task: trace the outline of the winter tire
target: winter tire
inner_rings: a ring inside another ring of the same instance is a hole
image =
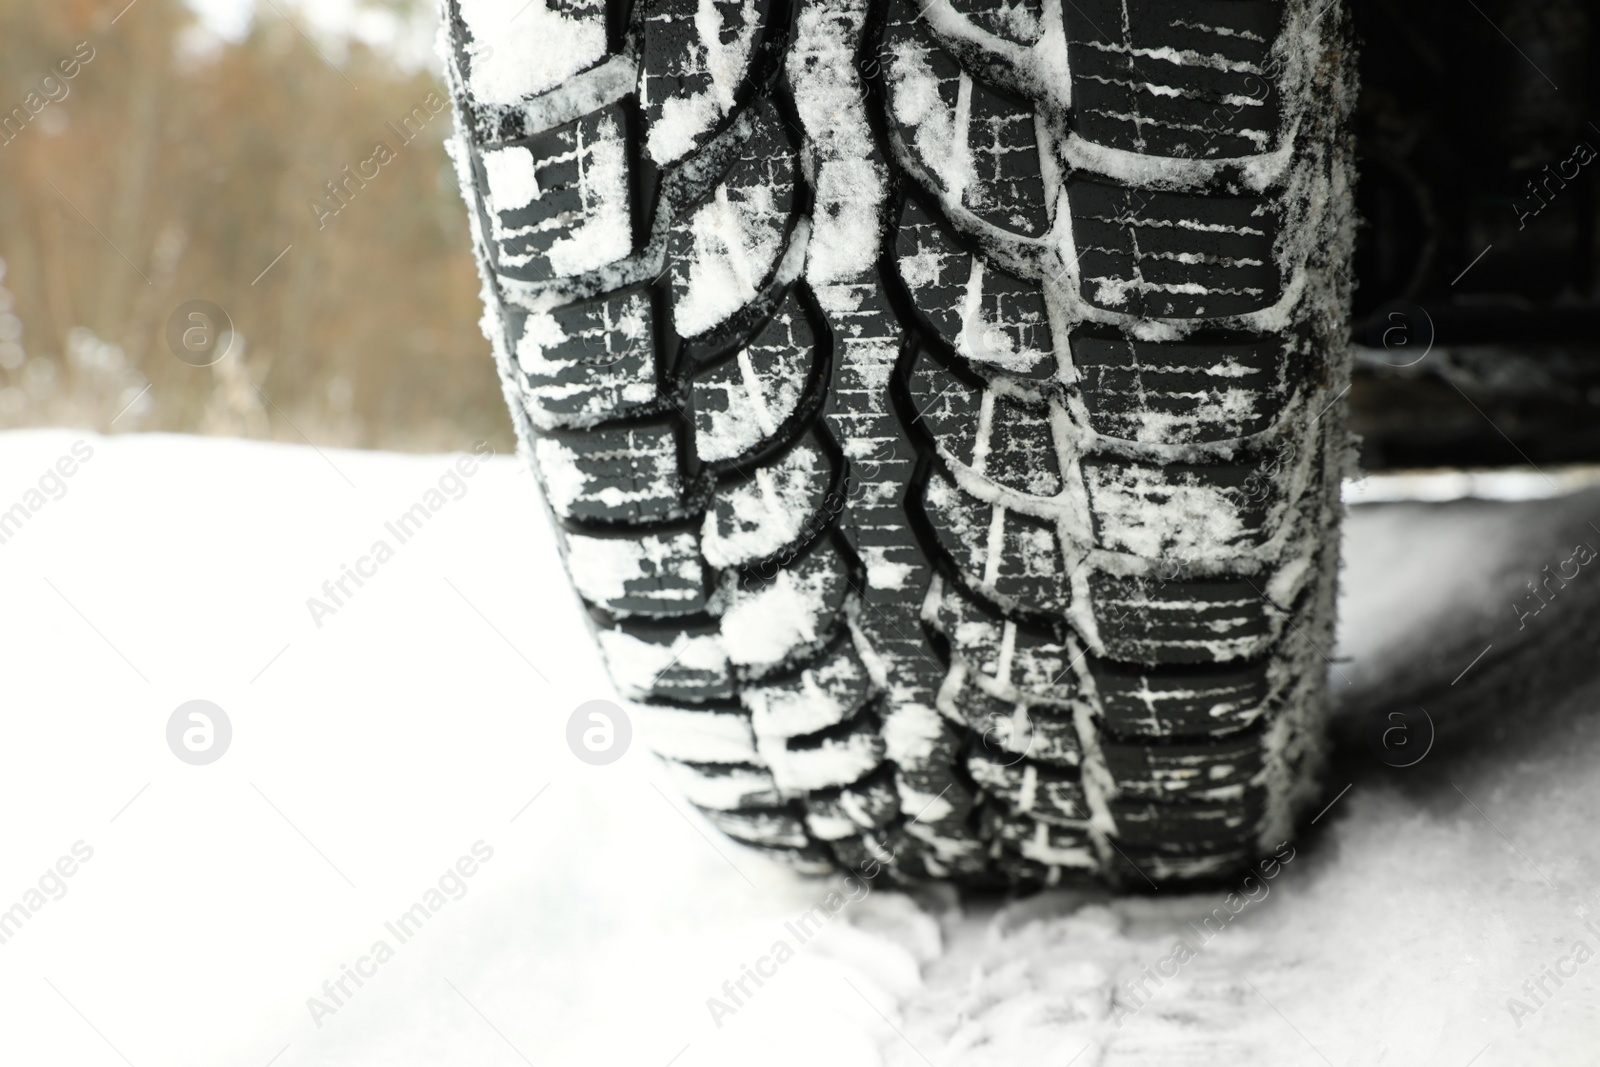
[[[807,870],[1030,887],[1098,880],[1133,887],[1224,876],[1273,850],[1319,794],[1340,507],[1353,221],[1347,119],[1354,98],[1345,11],[1332,0],[847,0],[446,0],[444,46],[459,125],[453,148],[484,282],[485,323],[524,453],[538,477],[615,683],[688,799],[728,836]]]

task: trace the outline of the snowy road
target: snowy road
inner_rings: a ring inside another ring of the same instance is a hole
[[[715,837],[680,804],[640,746],[609,767],[582,764],[564,743],[571,710],[610,693],[528,478],[510,460],[336,452],[217,440],[43,432],[0,435],[0,644],[6,651],[0,878],[0,1063],[139,1067],[500,1064],[1079,1064],[1593,1064],[1600,1001],[1600,919],[1587,912],[1600,878],[1596,654],[1600,577],[1574,546],[1600,543],[1600,497],[1357,508],[1350,524],[1343,647],[1333,683],[1348,699],[1326,813],[1271,876],[1194,897],[1123,900],[1048,895],[1006,908],[799,880]],[[1411,768],[1383,766],[1361,739],[1368,716],[1423,703],[1442,728],[1439,743]],[[168,717],[195,698],[215,702],[233,725],[227,753],[210,765],[189,766],[167,748]]]

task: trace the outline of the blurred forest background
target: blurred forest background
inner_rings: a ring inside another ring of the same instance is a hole
[[[61,424],[106,432],[177,431],[411,451],[451,449],[481,439],[508,448],[511,434],[486,341],[463,204],[443,144],[453,121],[442,79],[423,48],[382,47],[353,35],[333,41],[284,0],[265,0],[232,41],[209,32],[183,0],[0,0],[0,429]],[[236,333],[227,357],[198,368],[173,356],[167,324],[181,304],[208,300],[224,310]],[[434,16],[432,0],[358,0],[366,13],[424,33]],[[349,182],[342,202],[327,187],[375,156],[381,143],[393,155],[364,186]],[[74,77],[62,74],[92,49]]]

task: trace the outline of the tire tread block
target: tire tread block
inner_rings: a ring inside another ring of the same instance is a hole
[[[770,578],[730,581],[721,618],[722,643],[731,661],[751,683],[784,667],[795,665],[823,648],[844,630],[845,599],[851,585],[845,561],[833,546],[825,542]]]
[[[632,165],[623,107],[612,105],[544,132],[492,148],[478,156],[484,173],[493,267],[502,277],[522,281],[541,281],[578,274],[622,259],[634,251],[630,176]]]
[[[1239,659],[1259,654],[1274,637],[1268,605],[1248,580],[1169,581],[1160,584],[1098,573],[1090,578],[1096,620],[1108,657],[1132,664],[1200,664]]]
[[[1108,771],[1122,794],[1161,800],[1214,792],[1238,791],[1257,780],[1265,765],[1261,737],[1253,732],[1203,743],[1174,743],[1152,744],[1102,738],[1100,745]]]
[[[1219,670],[1202,671],[1189,668],[1138,669],[1092,657],[1088,661],[1098,694],[1100,716],[1108,731],[1117,737],[1194,737],[1235,731],[1253,724],[1263,712],[1270,690],[1270,660],[1263,659]]]
[[[1273,252],[1277,209],[1264,197],[1208,196],[1137,189],[1079,177],[1067,183],[1083,298],[1097,307],[1143,317],[1188,318],[1238,315],[1268,307],[1278,299],[1281,289]]]
[[[756,765],[689,763],[667,759],[664,763],[674,784],[685,797],[698,808],[734,811],[751,808],[769,808],[781,806],[783,802],[768,770]]]
[[[1282,5],[1271,0],[1209,0],[1181,5],[1131,5],[1118,0],[1083,0],[1064,9],[1077,131],[1088,140],[1126,150],[1159,156],[1226,158],[1258,154],[1272,149],[1281,114],[1276,74],[1269,63],[1269,51],[1282,23]]]
[[[1042,35],[1043,0],[952,0],[952,7],[980,30],[1019,44],[1034,44]]]
[[[882,767],[886,754],[886,742],[881,733],[881,718],[869,712],[864,712],[837,727],[812,735],[791,738],[777,737],[758,738],[759,748],[781,790],[790,795],[808,794],[820,790],[830,790],[860,782]]]
[[[801,820],[792,812],[786,809],[749,809],[729,811],[712,808],[699,808],[700,813],[727,836],[744,843],[770,848],[802,849],[811,844]]]
[[[966,766],[974,781],[992,796],[1007,803],[1012,813],[1055,822],[1069,821],[1082,823],[1089,817],[1078,772],[1057,765],[1023,757],[999,747],[981,743],[968,756]]]
[[[1023,857],[1048,866],[1062,866],[1092,869],[1097,865],[1096,855],[1087,829],[1084,825],[1069,826],[1013,814],[994,804],[985,804],[980,812],[980,831],[986,840],[1014,851]]]
[[[914,414],[910,429],[930,435],[940,451],[957,462],[971,464],[977,439],[983,390],[954,373],[926,354],[920,354],[913,366],[908,383]]]
[[[636,537],[597,537],[580,534],[565,534],[567,564],[576,589],[587,603],[614,614],[656,616],[688,615],[703,612],[707,602],[707,576],[700,551],[699,538],[692,532],[669,534],[649,533]]]
[[[973,79],[934,40],[916,8],[902,0],[894,0],[889,6],[882,51],[885,58],[886,112],[896,134],[919,165],[939,184],[935,191],[945,203],[961,205],[985,221],[1010,233],[1032,237],[1044,235],[1050,224],[1032,106]]]
[[[708,564],[717,567],[741,567],[761,563],[784,549],[821,534],[837,516],[838,498],[830,495],[835,470],[827,453],[809,436],[773,463],[747,472],[733,471],[719,486],[708,509],[703,532],[703,548]],[[777,560],[756,568],[759,574],[775,573]]]
[[[767,285],[785,251],[796,204],[797,160],[785,132],[783,118],[765,98],[754,105],[751,136],[737,149],[735,160],[719,184],[670,227],[667,238],[668,274],[672,296],[674,328],[690,343],[713,336],[718,328],[757,298]]]
[[[1018,278],[962,247],[946,227],[913,197],[906,197],[896,230],[894,258],[897,272],[925,325],[963,358],[1026,380],[1047,380],[1056,372],[1052,337],[1043,292],[1037,283]]]
[[[982,474],[995,483],[1031,496],[1053,497],[1061,492],[1063,484],[1053,427],[1058,409],[1052,404],[1027,402],[1013,396],[996,396],[993,401],[989,435],[983,453]]]
[[[708,6],[695,0],[653,0],[644,18],[640,93],[645,122],[647,151],[659,165],[681,158],[710,138],[720,118],[732,111],[746,89],[750,61],[766,22],[768,4],[762,0],[712,0]],[[702,29],[713,30],[714,39],[706,39]]]
[[[1279,369],[1286,361],[1283,340],[1265,337],[1236,343],[1151,342],[1125,337],[1074,336],[1071,340],[1073,363],[1080,375],[1080,390],[1094,430],[1107,436],[1144,443],[1208,443],[1238,438],[1265,431],[1280,413],[1288,395]]]
[[[873,774],[862,781],[836,790],[816,792],[806,798],[806,824],[811,834],[819,840],[829,841],[878,832],[891,823],[902,811],[899,795],[895,787],[892,773]]]
[[[733,672],[716,626],[708,624],[682,626],[669,630],[625,619],[612,628],[602,628],[597,635],[610,674],[624,699],[669,701],[690,708],[710,702],[732,700],[736,695]],[[701,761],[701,757],[690,752],[682,758],[692,762]]]
[[[967,584],[1002,604],[1015,604],[1032,611],[1063,615],[1071,601],[1071,584],[1066,559],[1053,523],[981,502],[963,492],[942,470],[934,471],[923,490],[922,506],[940,545]],[[990,568],[990,544],[995,535],[996,510],[1000,511],[998,554]]]
[[[1041,170],[1034,116],[1031,105],[1014,101],[975,81],[970,86],[969,117],[966,140],[977,182],[965,189],[963,200],[979,217],[1003,229],[1026,236],[1043,236],[1050,224]]]
[[[705,462],[735,464],[776,440],[799,409],[815,365],[816,340],[809,321],[792,300],[734,357],[696,375],[693,386],[693,413],[697,456]]]
[[[670,521],[685,517],[677,431],[670,423],[604,427],[577,433],[541,437],[533,444],[534,461],[551,507],[559,517],[572,520],[634,525]]]
[[[963,682],[966,692],[977,691],[979,676],[988,683],[986,688],[1008,694],[1001,702],[1009,710],[1018,703],[1065,702],[1077,696],[1079,688],[1073,666],[1083,657],[1075,638],[1062,639],[1034,627],[1012,621],[952,585],[944,583],[929,600],[927,620],[948,640],[954,664],[966,673]]]
[[[657,400],[658,388],[654,350],[654,310],[647,292],[632,290],[542,313],[511,313],[510,347],[521,373],[521,390],[527,411],[536,424],[545,427],[582,427],[645,407]]]
[[[750,712],[757,736],[788,739],[827,730],[855,717],[875,694],[868,669],[851,641],[847,637],[817,662],[803,669],[798,676],[770,685],[752,685],[741,689],[740,700]]]
[[[1118,844],[1173,857],[1197,857],[1226,852],[1250,845],[1257,837],[1264,818],[1266,799],[1263,789],[1247,789],[1241,799],[1228,801],[1158,802],[1129,797],[1113,797],[1108,802]]]
[[[1080,463],[1100,546],[1114,551],[1129,552],[1149,560],[1211,558],[1246,552],[1262,546],[1275,530],[1269,518],[1283,486],[1258,474],[1263,465],[1237,462],[1202,465],[1178,463],[1160,465],[1131,462],[1115,458],[1086,458]]]

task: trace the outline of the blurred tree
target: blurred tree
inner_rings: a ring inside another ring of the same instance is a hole
[[[339,66],[303,30],[264,6],[245,41],[196,47],[196,19],[181,0],[142,0],[119,14],[121,1],[58,0],[0,7],[0,252],[7,266],[0,312],[0,427],[66,423],[98,429],[224,432],[396,449],[448,448],[479,439],[510,443],[497,380],[477,323],[481,313],[463,206],[442,143],[453,121],[443,87],[427,71],[408,71],[357,42],[338,52]],[[225,310],[237,334],[229,356],[211,368],[190,366],[168,351],[167,320],[189,300],[209,300]],[[92,53],[69,80],[59,63]],[[388,7],[414,11],[423,0],[387,0]]]

